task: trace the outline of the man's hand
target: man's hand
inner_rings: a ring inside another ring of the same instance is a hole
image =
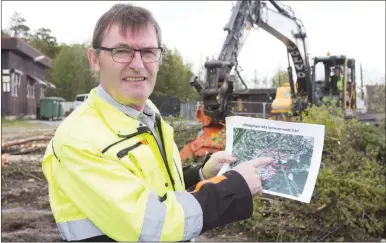
[[[266,157],[262,157],[242,163],[237,166],[233,169],[242,175],[246,181],[251,191],[252,195],[256,194],[257,192],[260,196],[261,195],[263,191],[262,182],[261,184],[260,168],[266,166],[274,161],[272,158]]]
[[[217,175],[224,163],[228,163],[229,164],[234,163],[237,159],[228,153],[224,151],[218,151],[220,152],[215,152],[211,157],[206,163],[202,169],[202,173],[205,179],[209,179]]]

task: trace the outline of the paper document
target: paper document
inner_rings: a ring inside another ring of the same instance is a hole
[[[260,157],[271,157],[275,161],[266,167],[261,168],[261,175],[263,188],[263,192],[269,194],[309,203],[313,193],[320,166],[324,142],[325,127],[322,125],[288,122],[239,116],[226,117],[226,151],[236,157],[238,160],[230,166],[225,164],[218,173],[221,174],[241,163]]]

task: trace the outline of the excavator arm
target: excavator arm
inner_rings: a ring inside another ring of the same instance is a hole
[[[203,101],[203,106],[196,112],[196,117],[203,125],[202,135],[190,144],[186,145],[181,152],[181,158],[184,159],[193,155],[197,156],[201,156],[207,152],[214,152],[222,149],[224,147],[215,145],[209,141],[212,136],[218,134],[223,128],[225,122],[225,118],[231,113],[228,105],[233,93],[233,81],[230,74],[234,67],[237,75],[248,91],[248,87],[243,81],[238,70],[238,62],[237,58],[248,35],[253,28],[259,28],[263,29],[281,41],[286,45],[288,58],[291,57],[294,64],[297,77],[297,88],[292,77],[292,68],[289,63],[288,73],[292,96],[304,95],[308,95],[308,100],[312,99],[311,91],[310,72],[310,67],[308,59],[306,44],[306,35],[303,26],[290,9],[282,4],[278,1],[237,1],[233,9],[228,22],[223,29],[228,32],[220,53],[217,59],[205,62],[206,74],[206,81],[204,85],[199,84],[197,75],[191,78],[190,83],[201,94]]]
[[[234,67],[239,78],[247,89],[248,88],[239,74],[237,57],[243,46],[249,33],[252,28],[259,28],[263,29],[278,39],[286,45],[287,49],[287,55],[292,58],[297,78],[297,85],[296,89],[292,73],[292,66],[288,67],[289,80],[292,96],[295,97],[299,95],[303,96],[307,95],[308,102],[312,102],[312,97],[310,77],[310,69],[309,58],[307,53],[306,34],[303,25],[300,20],[295,17],[293,12],[289,7],[285,6],[278,1],[237,1],[236,5],[233,7],[231,16],[228,22],[224,28],[228,33],[226,37],[221,51],[217,60],[210,60],[205,63],[206,73],[206,83],[204,87],[197,82],[197,77],[193,77],[190,82],[201,94],[203,98],[204,108],[205,114],[211,118],[213,123],[223,121],[228,114],[228,102],[233,90],[233,81],[230,77],[230,73]]]

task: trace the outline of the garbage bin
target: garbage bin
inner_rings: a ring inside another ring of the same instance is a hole
[[[62,102],[66,100],[60,97],[45,97],[40,99],[40,119],[44,120],[55,119],[59,119],[63,117],[63,107]]]

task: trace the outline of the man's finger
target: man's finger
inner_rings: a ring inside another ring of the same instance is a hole
[[[228,163],[230,164],[235,162],[236,160],[237,162],[237,158],[234,157],[230,155],[226,155],[221,159],[221,163]]]
[[[267,157],[262,157],[252,160],[252,163],[254,167],[263,167],[273,162],[274,160],[273,158]]]

